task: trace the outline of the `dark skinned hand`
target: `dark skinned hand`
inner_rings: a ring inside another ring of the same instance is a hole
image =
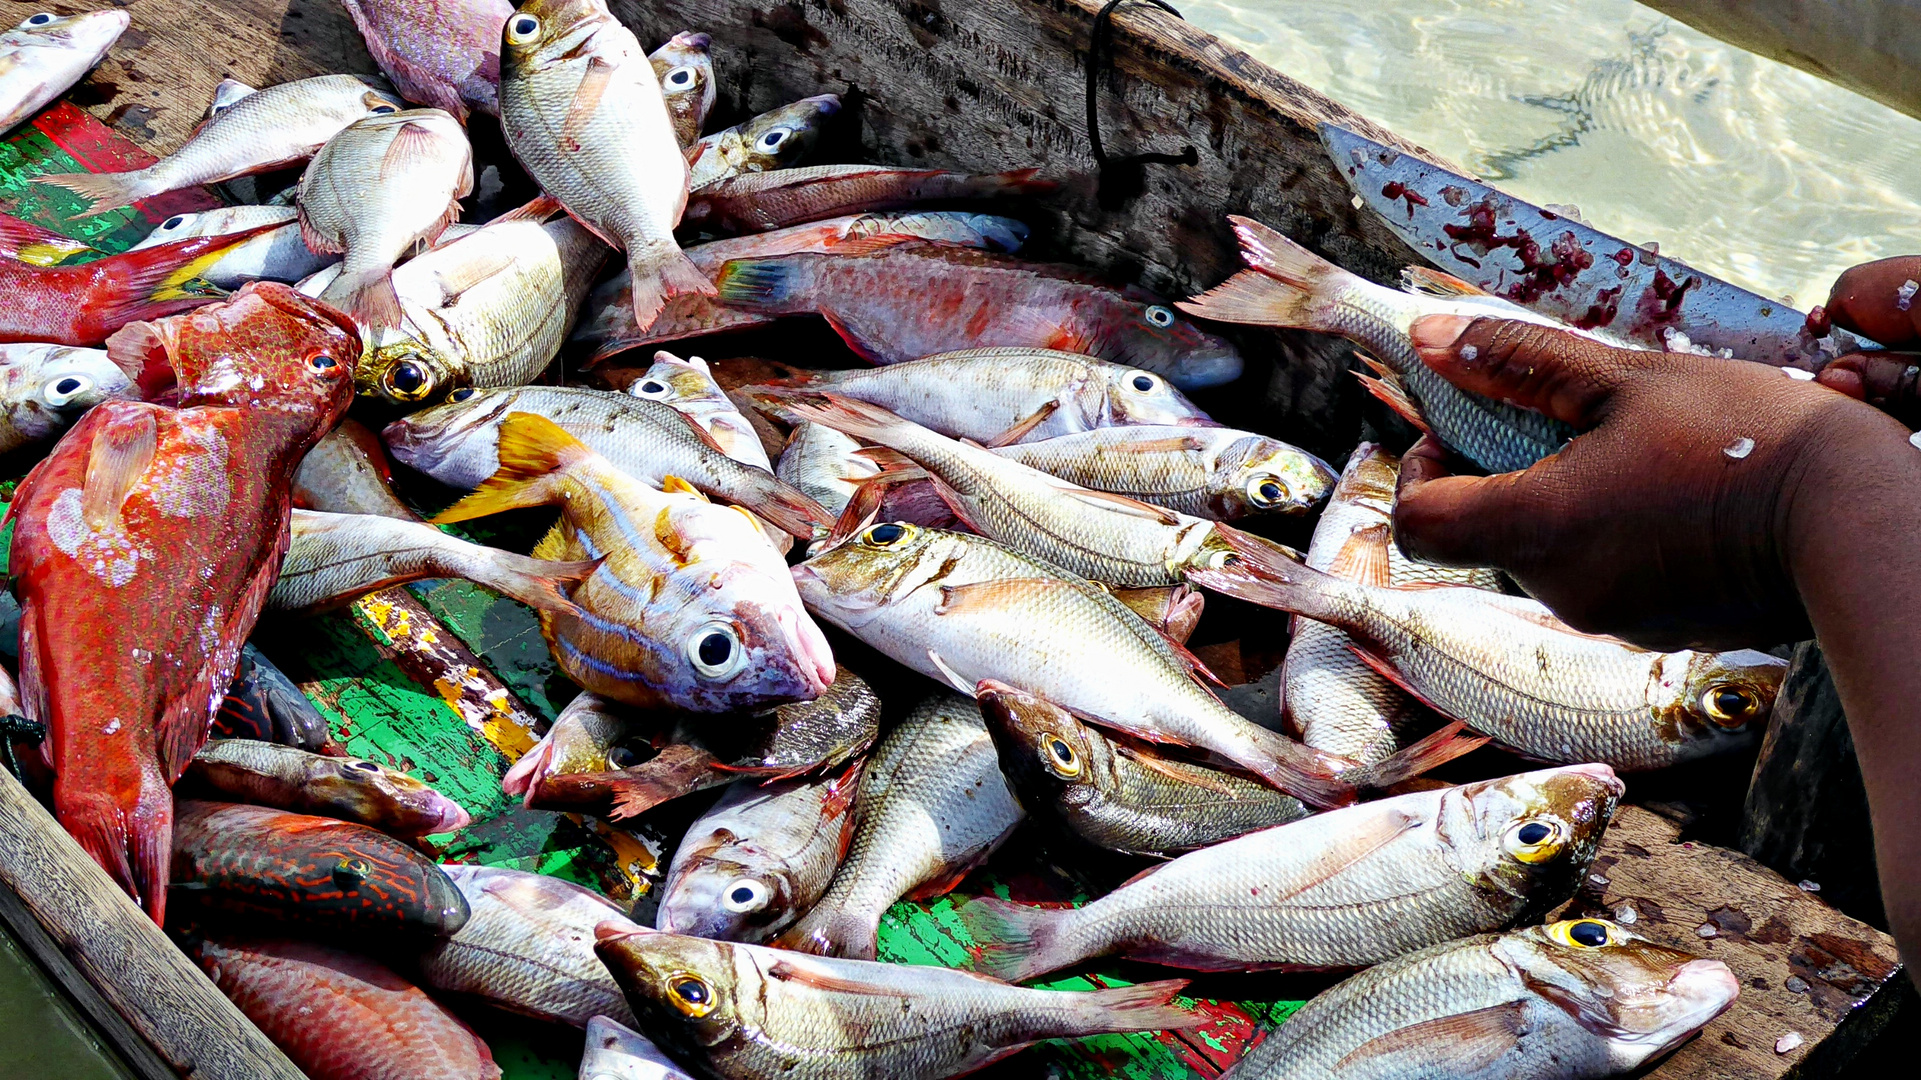
[[[1826,305],[1812,313],[1809,324],[1819,330],[1825,323],[1859,333],[1893,350],[1921,350],[1921,272],[1921,256],[1904,256],[1875,261],[1849,269],[1837,279]],[[1881,408],[1912,428],[1921,425],[1921,358],[1910,353],[1850,353],[1831,362],[1819,375],[1820,383]]]
[[[1404,457],[1395,521],[1398,543],[1413,558],[1444,564],[1498,566],[1578,629],[1611,633],[1652,648],[1762,646],[1809,637],[1808,620],[1793,580],[1798,514],[1814,510],[1808,485],[1824,485],[1831,462],[1846,461],[1851,443],[1905,445],[1905,432],[1890,419],[1824,386],[1787,377],[1779,368],[1706,357],[1615,349],[1573,334],[1526,323],[1436,315],[1414,323],[1413,338],[1427,364],[1459,387],[1554,415],[1582,432],[1565,449],[1522,472],[1489,477],[1449,476],[1445,452],[1425,439]]]

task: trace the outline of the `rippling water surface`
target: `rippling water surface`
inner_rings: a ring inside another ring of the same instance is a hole
[[[1807,74],[1721,43],[1648,8],[1623,0],[1173,0],[1191,22],[1246,47],[1254,56],[1533,203],[1574,203],[1592,225],[1634,242],[1658,241],[1662,252],[1773,297],[1791,297],[1802,307],[1822,301],[1836,272],[1866,259],[1921,251],[1921,122]]]

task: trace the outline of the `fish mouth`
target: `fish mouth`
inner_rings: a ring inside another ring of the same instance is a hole
[[[1647,1060],[1665,1053],[1684,1042],[1731,1005],[1739,994],[1739,982],[1724,962],[1707,959],[1696,959],[1683,964],[1669,980],[1664,992],[1676,1001],[1684,1004],[1685,1009],[1668,1018],[1655,1030],[1629,1037],[1629,1041],[1653,1043],[1641,1060]]]
[[[797,672],[806,680],[810,699],[825,692],[836,676],[836,661],[822,631],[803,613],[791,608],[782,608],[777,615],[777,623],[781,630],[788,652],[794,659]]]
[[[432,807],[436,811],[435,826],[428,832],[437,833],[452,832],[466,827],[472,823],[471,815],[462,807],[451,799],[437,793]]]

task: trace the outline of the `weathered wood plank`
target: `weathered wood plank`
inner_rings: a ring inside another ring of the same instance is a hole
[[[303,1075],[129,899],[9,772],[0,769],[0,882],[12,890],[98,994],[132,1025],[165,1063],[181,1076],[203,1080],[303,1080]]]
[[[1916,0],[1644,0],[1648,5],[1731,44],[1804,70],[1906,113],[1921,117],[1921,3]]]
[[[1905,989],[1905,978],[1891,937],[1845,915],[1740,852],[1681,840],[1678,825],[1636,806],[1623,807],[1608,830],[1588,881],[1568,909],[1571,913],[1612,919],[1655,942],[1727,962],[1742,986],[1737,1004],[1649,1075],[1660,1080],[1775,1080],[1784,1076],[1832,1077],[1890,1022],[1891,1005]]]

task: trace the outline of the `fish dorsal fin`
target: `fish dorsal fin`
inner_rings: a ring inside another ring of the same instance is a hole
[[[1118,442],[1102,447],[1102,452],[1110,454],[1150,454],[1200,451],[1205,448],[1205,443],[1193,434],[1173,437],[1133,442]]]
[[[1393,412],[1422,434],[1432,436],[1434,432],[1426,419],[1399,381],[1372,377],[1356,372],[1355,376],[1366,392],[1384,404]]]
[[[1390,583],[1390,555],[1391,531],[1388,523],[1380,522],[1353,531],[1342,544],[1327,568],[1328,573],[1357,583],[1386,588]]]
[[[1137,872],[1120,884],[1119,889],[1131,886],[1144,880],[1165,867],[1167,863],[1162,862],[1153,864]]]
[[[1408,290],[1432,296],[1453,298],[1464,297],[1490,297],[1491,293],[1465,280],[1434,268],[1414,266],[1402,270],[1403,281]]]
[[[856,982],[832,976],[822,971],[810,970],[799,963],[787,960],[778,960],[767,969],[768,977],[822,991],[864,996],[875,996],[904,999],[911,996],[901,990],[873,984]]]
[[[1418,1055],[1419,1071],[1436,1075],[1462,1076],[1483,1074],[1495,1067],[1503,1057],[1513,1052],[1525,1026],[1526,1002],[1516,1000],[1476,1010],[1436,1018],[1401,1027],[1364,1042],[1337,1062],[1333,1071],[1340,1074],[1352,1067],[1358,1072],[1374,1072],[1370,1065],[1400,1054]]]
[[[1046,403],[1002,432],[987,441],[984,446],[990,449],[1011,445],[1019,442],[1055,413],[1061,407],[1061,400],[1055,399]]]
[[[708,497],[685,480],[677,476],[669,475],[663,477],[660,485],[662,491],[669,493],[690,495],[702,502],[709,502]]]
[[[599,56],[590,57],[588,66],[576,90],[562,125],[560,136],[562,143],[577,143],[584,128],[594,117],[616,69],[614,65]]]
[[[121,511],[125,501],[154,459],[157,443],[157,423],[153,407],[141,407],[138,412],[116,414],[95,433],[90,445],[81,501],[82,520],[95,531],[118,531],[122,528]]]

